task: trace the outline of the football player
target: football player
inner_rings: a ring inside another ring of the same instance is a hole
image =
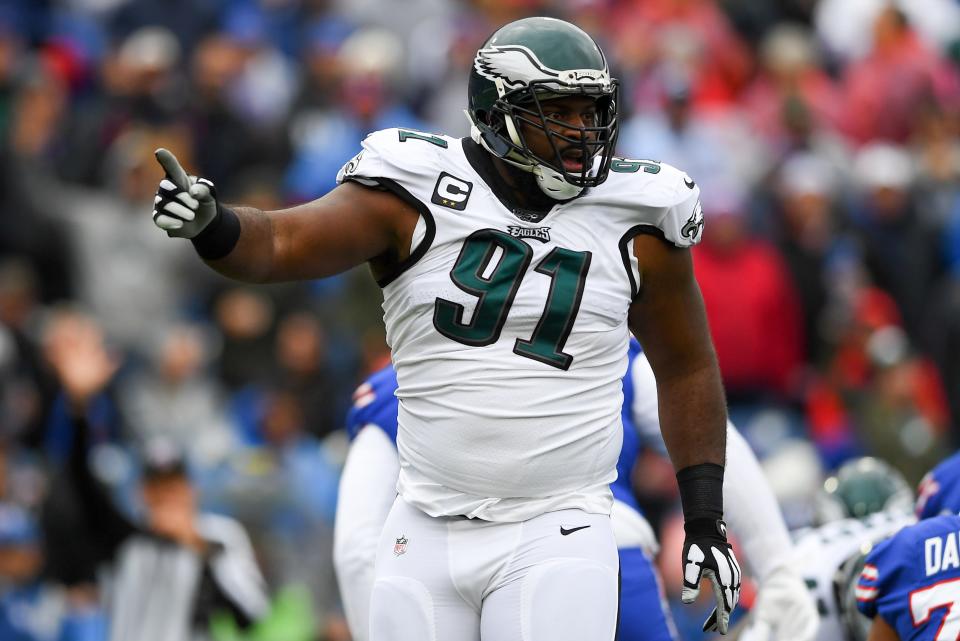
[[[725,633],[740,591],[740,571],[722,523],[726,412],[722,383],[688,249],[700,240],[703,222],[698,185],[682,171],[660,162],[614,158],[619,108],[618,86],[596,41],[573,24],[550,18],[527,18],[500,27],[477,53],[469,80],[468,110],[473,132],[463,139],[395,128],[372,133],[338,175],[338,186],[320,199],[279,212],[220,204],[210,181],[188,175],[168,150],[156,154],[166,173],[155,200],[154,222],[171,236],[191,239],[199,255],[220,274],[251,282],[321,278],[367,262],[383,291],[384,322],[399,382],[398,493],[379,540],[371,610],[371,638],[381,641],[551,638],[555,640],[612,639],[616,628],[618,559],[609,515],[621,441],[620,412],[630,330],[641,340],[657,378],[660,421],[678,481],[685,524],[683,601],[694,601],[705,578],[717,602],[705,626]]]
[[[957,452],[940,463],[924,476],[919,485],[917,494],[916,513],[919,520],[946,513],[956,514],[960,512],[960,452]]]
[[[376,544],[383,524],[396,495],[396,478],[399,471],[396,449],[398,399],[394,395],[397,385],[395,372],[390,365],[371,376],[354,394],[354,404],[347,418],[347,429],[353,443],[342,475],[335,530],[334,560],[343,601],[354,639],[366,641]],[[632,471],[641,447],[663,450],[657,413],[656,380],[638,342],[631,340],[629,366],[623,381],[623,445],[618,463],[618,479],[610,486],[615,499],[611,520],[618,548],[621,576],[619,641],[675,641],[678,637],[662,594],[659,576],[651,560],[659,551],[652,529],[642,515],[631,488]],[[773,496],[748,445],[730,424],[727,443],[728,472],[724,488],[729,523],[745,534],[743,549],[761,589],[752,616],[769,631],[763,638],[794,641],[812,641],[818,622],[817,610],[798,573],[784,563],[791,542]]]
[[[855,592],[860,611],[873,620],[867,641],[956,641],[960,635],[960,518],[957,514],[945,514],[923,520],[898,532],[891,538],[878,544],[866,557]]]
[[[915,521],[912,511],[913,497],[906,480],[893,468],[878,459],[865,457],[847,462],[825,481],[816,503],[816,517],[821,525],[797,533],[792,562],[800,571],[804,581],[814,597],[821,618],[816,641],[867,641],[868,622],[858,613],[855,587],[865,551]],[[756,641],[749,634],[741,637],[742,641]]]

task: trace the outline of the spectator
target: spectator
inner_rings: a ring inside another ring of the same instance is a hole
[[[43,559],[38,525],[31,514],[15,504],[4,502],[0,504],[0,637],[5,641],[92,641],[105,637],[105,623],[101,612],[95,608],[77,608],[62,590],[42,579],[41,570]]]
[[[810,152],[793,154],[781,167],[775,179],[777,247],[788,268],[802,307],[804,334],[807,338],[804,360],[814,364],[822,363],[827,356],[828,344],[822,330],[829,294],[829,260],[839,242],[834,197],[837,188],[830,166]]]
[[[225,390],[208,372],[211,346],[214,342],[209,332],[198,326],[181,324],[173,326],[156,338],[157,344],[146,366],[134,372],[122,382],[118,394],[126,425],[130,426],[134,440],[141,445],[161,436],[173,441],[188,457],[192,464],[210,466],[227,457],[233,442],[233,431],[228,419]]]
[[[257,396],[257,440],[237,452],[216,483],[211,484],[208,499],[220,505],[243,520],[262,549],[270,583],[280,590],[307,587],[311,596],[313,618],[322,629],[338,618],[332,560],[332,535],[339,467],[329,448],[307,432],[304,410],[297,395],[276,386],[268,386],[264,393]]]
[[[403,45],[396,35],[384,29],[366,28],[352,33],[341,45],[338,56],[343,73],[337,89],[337,107],[318,112],[306,117],[302,114],[293,114],[290,134],[295,146],[294,157],[285,179],[288,200],[299,201],[321,196],[334,186],[337,171],[355,152],[355,141],[378,129],[397,126],[423,130],[428,127],[403,103],[398,80],[401,72],[399,63],[403,55]]]
[[[662,93],[658,102],[659,108],[639,112],[625,123],[618,143],[621,153],[630,158],[653,159],[682,167],[693,179],[703,181],[728,176],[735,180],[746,180],[756,173],[752,165],[761,154],[759,149],[750,144],[749,139],[739,123],[729,115],[723,118],[717,116],[706,118],[694,111],[691,80],[685,73],[665,66],[662,70]],[[733,147],[727,142],[738,133],[745,134],[738,141],[739,147]]]
[[[243,527],[228,517],[197,512],[195,493],[176,447],[165,441],[154,442],[144,449],[143,474],[140,486],[145,517],[137,525],[113,505],[88,466],[89,428],[85,415],[89,400],[104,387],[116,371],[116,364],[94,337],[84,335],[59,352],[53,362],[69,402],[75,436],[68,469],[80,500],[80,508],[89,525],[85,535],[92,537],[100,560],[112,564],[113,588],[107,606],[110,623],[110,640],[207,639],[211,617],[222,610],[230,613],[242,625],[249,625],[268,613],[268,601],[264,584]]]
[[[751,63],[749,51],[718,3],[709,0],[651,0],[647,2],[627,4],[611,31],[616,35],[623,59],[635,56],[640,60],[679,63],[692,75],[692,101],[697,108],[711,109],[728,107],[744,87],[749,75]],[[636,104],[650,103],[641,99]]]
[[[0,262],[0,331],[2,347],[0,358],[0,404],[5,410],[0,418],[0,438],[14,439],[37,447],[42,439],[42,427],[46,419],[46,415],[56,389],[45,375],[40,351],[31,334],[40,314],[38,277],[26,260],[11,258]]]
[[[267,164],[277,165],[283,162],[285,145],[280,142],[275,132],[251,127],[237,111],[231,93],[243,71],[246,53],[240,43],[218,32],[205,36],[196,47],[190,60],[190,77],[192,89],[184,119],[192,134],[191,143],[198,167],[202,172],[207,173],[224,194],[233,194],[236,189],[245,186],[241,180],[245,168]]]
[[[792,398],[800,374],[804,342],[802,313],[798,296],[785,265],[773,246],[761,239],[750,236],[745,226],[743,198],[732,189],[725,193],[705,190],[705,200],[711,208],[704,213],[708,216],[703,243],[693,250],[694,264],[702,292],[725,386],[732,403]]]
[[[154,180],[151,155],[158,140],[178,136],[180,131],[139,127],[129,129],[114,142],[106,159],[111,190],[105,191],[80,188],[57,180],[36,163],[21,165],[19,178],[31,192],[37,208],[56,222],[58,229],[66,231],[71,251],[76,296],[104,326],[111,339],[122,348],[143,355],[150,349],[150,338],[177,317],[179,311],[203,297],[212,280],[195,272],[203,263],[190,256],[188,248],[169,248],[142,226],[141,213],[150,207]]]
[[[928,99],[944,106],[955,104],[958,98],[958,73],[933,50],[926,46],[913,29],[904,12],[889,5],[877,15],[873,24],[873,45],[866,57],[851,64],[845,71],[843,82],[845,88],[844,113],[846,117],[843,129],[856,144],[863,144],[875,138],[900,143],[906,142],[912,132],[915,113]]]
[[[924,347],[922,332],[923,321],[928,312],[934,285],[945,270],[941,248],[941,232],[935,225],[921,217],[916,208],[912,188],[915,176],[915,168],[911,158],[903,148],[889,144],[875,143],[863,148],[855,158],[854,169],[860,190],[852,211],[852,230],[861,247],[864,263],[873,283],[891,294],[902,315],[904,326],[912,340]]]
[[[291,313],[282,319],[278,328],[276,353],[277,371],[274,380],[296,397],[304,412],[304,421],[309,433],[322,438],[339,428],[344,404],[344,393],[329,369],[330,365],[327,359],[327,339],[318,318],[309,311]]]
[[[240,287],[232,287],[223,291],[215,298],[213,306],[213,317],[222,338],[222,347],[215,365],[218,379],[223,382],[231,393],[239,392],[251,385],[264,382],[267,377],[264,364],[272,361],[273,338],[272,333],[275,320],[275,305],[263,291]]]
[[[797,25],[783,24],[774,28],[766,35],[761,48],[760,71],[747,88],[740,103],[752,124],[769,142],[774,148],[782,148],[787,135],[783,114],[790,106],[791,101],[798,101],[808,109],[811,129],[820,130],[834,127],[840,118],[841,96],[833,81],[818,64],[818,54],[810,32]]]

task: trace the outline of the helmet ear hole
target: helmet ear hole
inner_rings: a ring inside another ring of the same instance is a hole
[[[491,111],[485,111],[478,114],[483,122],[487,125],[493,129],[499,129],[502,125],[502,119],[497,117],[498,116]]]

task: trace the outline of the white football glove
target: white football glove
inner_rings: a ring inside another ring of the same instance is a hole
[[[709,580],[713,589],[716,602],[716,606],[702,627],[705,632],[718,631],[722,634],[727,634],[730,616],[739,599],[741,584],[741,570],[733,551],[726,538],[726,526],[722,520],[701,519],[685,522],[684,527],[686,533],[683,550],[683,585],[680,599],[684,603],[693,603],[699,595],[701,578]]]
[[[791,569],[784,566],[775,570],[760,584],[754,607],[751,613],[749,623],[740,637],[741,641],[813,641],[817,633],[820,620],[814,599],[801,577]]]
[[[166,149],[160,148],[155,151],[155,157],[166,173],[165,178],[160,182],[154,202],[153,219],[155,225],[167,232],[169,237],[194,238],[216,218],[218,213],[215,188],[211,181],[187,174],[174,155]]]

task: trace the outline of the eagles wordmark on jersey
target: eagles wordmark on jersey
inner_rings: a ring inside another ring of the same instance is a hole
[[[627,365],[627,311],[639,289],[640,277],[630,241],[637,233],[653,233],[682,248],[699,241],[702,218],[698,188],[679,169],[651,161],[614,159],[608,180],[568,202],[559,202],[539,222],[525,220],[493,192],[479,155],[487,153],[475,142],[393,128],[369,135],[360,153],[344,166],[337,179],[385,188],[412,204],[421,214],[407,263],[382,281],[387,336],[399,377],[401,495],[430,515],[464,515],[492,520],[523,520],[541,512],[574,507],[607,514],[611,504],[609,489],[620,448],[621,379]]]

